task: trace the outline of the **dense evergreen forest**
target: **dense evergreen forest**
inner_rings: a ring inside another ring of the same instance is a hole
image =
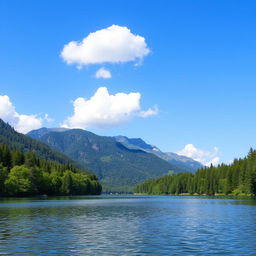
[[[182,173],[163,176],[159,178],[149,180],[137,186],[135,190],[137,193],[154,194],[179,194],[186,193],[203,195],[201,194],[211,195],[222,194],[229,195],[227,194],[240,195],[256,195],[256,150],[251,149],[247,156],[243,159],[235,159],[233,163],[229,165],[222,164],[216,167],[211,166],[211,167],[198,170],[195,174],[189,173]]]
[[[56,162],[42,159],[37,157],[35,153],[33,152],[24,153],[19,150],[10,150],[8,146],[4,144],[0,144],[0,196],[15,196],[48,195],[74,195],[97,194],[101,194],[101,187],[95,175],[82,172],[71,164],[60,164]]]

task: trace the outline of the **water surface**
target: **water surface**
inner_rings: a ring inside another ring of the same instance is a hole
[[[242,199],[235,199],[225,198],[221,199],[200,197],[150,196],[105,196],[93,197],[50,198],[44,199],[0,199],[0,255],[117,255],[239,255],[256,255],[256,201],[248,198]]]

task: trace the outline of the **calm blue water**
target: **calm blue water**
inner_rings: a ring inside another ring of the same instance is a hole
[[[228,199],[216,199],[193,197],[156,196],[148,197],[137,196],[119,197],[80,197],[37,200],[39,199],[0,200],[0,255],[129,255],[243,255],[256,255],[256,201],[249,199],[240,200]]]

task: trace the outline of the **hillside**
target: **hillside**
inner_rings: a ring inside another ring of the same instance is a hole
[[[72,163],[74,164],[73,160],[72,160],[63,154],[52,149],[50,147],[43,143],[31,138],[31,137],[24,135],[15,131],[10,125],[6,123],[1,119],[0,120],[0,144],[7,144],[10,149],[15,150],[17,149],[23,152],[35,152],[38,157],[42,158],[42,159],[55,161],[59,163]]]
[[[136,149],[140,149],[145,151],[149,153],[151,153],[176,166],[184,171],[194,172],[199,169],[204,167],[203,166],[202,164],[192,159],[185,156],[182,156],[175,153],[169,152],[163,152],[158,148],[155,146],[148,144],[143,140],[140,138],[129,138],[125,136],[115,136],[114,139],[129,148]]]
[[[84,130],[79,129],[75,129],[59,132],[50,131],[40,136],[37,135],[42,133],[41,129],[38,130],[31,132],[27,135],[37,138],[51,147],[67,155],[72,159],[76,161],[80,164],[87,167],[95,173],[106,190],[120,191],[121,190],[129,190],[133,186],[145,180],[166,174],[171,171],[174,172],[179,172],[182,170],[154,155],[139,149],[131,149],[116,141],[109,137],[100,136]]]
[[[21,196],[40,195],[44,194],[49,195],[62,195],[95,194],[101,194],[101,187],[96,176],[94,174],[90,174],[85,168],[80,169],[78,164],[66,156],[52,149],[48,146],[27,136],[24,135],[17,132],[9,125],[0,119],[0,196]]]
[[[0,144],[0,196],[16,196],[57,195],[97,195],[101,193],[101,187],[95,175],[85,173],[71,165],[65,164],[60,164],[53,161],[43,160],[35,155],[33,152],[24,153],[18,150],[10,150],[8,146],[4,144]]]

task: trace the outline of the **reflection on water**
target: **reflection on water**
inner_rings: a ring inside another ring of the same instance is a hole
[[[120,197],[82,197],[35,199],[8,199],[0,201],[0,255],[125,255],[256,255],[256,200],[245,198],[239,200],[235,200],[231,198],[219,199],[192,197],[155,197],[143,197],[137,196]]]

